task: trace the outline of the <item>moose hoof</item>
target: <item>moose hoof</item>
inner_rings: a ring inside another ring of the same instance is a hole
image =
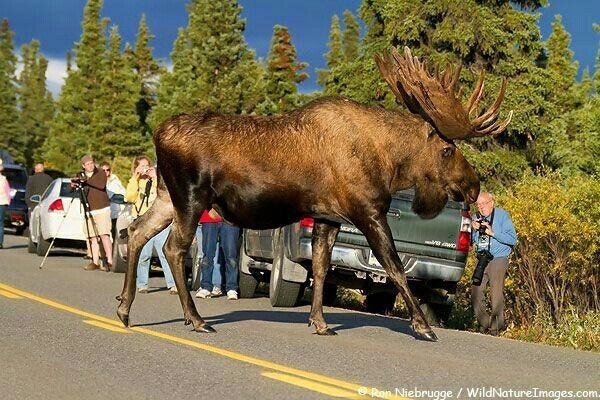
[[[123,299],[121,295],[118,295],[114,298],[118,301],[122,301]]]
[[[129,327],[129,315],[126,313],[122,313],[124,312],[117,311],[117,314],[119,318],[125,327]]]
[[[437,342],[438,338],[437,337],[433,331],[423,332],[419,332],[415,331],[416,337],[417,339],[425,341],[433,342]]]
[[[337,334],[337,333],[329,328],[327,328],[325,329],[316,331],[316,334],[322,336],[336,336]]]
[[[216,330],[209,325],[207,324],[203,324],[196,328],[195,326],[194,331],[202,333],[216,333]]]

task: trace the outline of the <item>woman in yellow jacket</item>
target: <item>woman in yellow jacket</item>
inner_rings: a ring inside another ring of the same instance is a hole
[[[139,156],[134,159],[132,170],[132,176],[128,183],[126,190],[126,200],[133,204],[132,215],[134,219],[145,213],[155,200],[157,191],[157,180],[156,169],[151,167],[151,163],[149,158],[145,156]],[[170,290],[170,294],[177,294],[177,291],[171,270],[163,252],[163,247],[166,240],[171,229],[170,225],[148,241],[141,251],[138,263],[136,284],[139,293],[148,293],[148,286],[150,263],[152,255],[153,249],[155,249],[160,261],[164,274],[167,286]]]

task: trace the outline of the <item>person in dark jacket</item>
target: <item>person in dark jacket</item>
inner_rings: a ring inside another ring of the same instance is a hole
[[[50,176],[44,172],[44,163],[36,163],[34,166],[34,174],[29,177],[26,184],[26,189],[25,200],[28,207],[30,213],[37,203],[31,202],[30,198],[34,195],[39,195],[41,196],[53,180],[51,176]]]

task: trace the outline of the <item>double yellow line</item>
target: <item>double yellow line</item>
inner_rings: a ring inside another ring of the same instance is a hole
[[[206,351],[232,359],[264,368],[269,370],[262,373],[262,376],[333,397],[351,399],[379,398],[390,399],[409,399],[405,397],[395,396],[392,391],[383,391],[376,388],[356,384],[318,374],[289,367],[224,349],[190,340],[139,327],[123,328],[119,321],[107,318],[81,310],[47,299],[32,294],[4,284],[0,283],[0,295],[13,299],[25,298],[84,317],[87,324],[121,333],[129,333],[136,332]]]

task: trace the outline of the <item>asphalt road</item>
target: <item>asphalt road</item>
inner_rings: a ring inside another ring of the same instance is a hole
[[[559,391],[573,391],[571,398],[592,398],[594,394],[577,392],[596,390],[600,399],[600,354],[520,342],[483,335],[443,329],[435,330],[440,340],[436,343],[416,341],[410,333],[409,321],[326,307],[326,319],[339,336],[319,337],[307,326],[309,306],[287,309],[271,307],[267,297],[232,301],[221,298],[195,300],[200,313],[218,332],[214,334],[198,334],[183,324],[181,308],[177,296],[169,295],[161,276],[151,277],[151,293],[137,296],[131,311],[133,328],[123,329],[117,319],[115,295],[121,292],[123,274],[84,271],[81,255],[55,251],[42,271],[38,267],[42,258],[26,252],[26,239],[7,234],[4,250],[0,250],[0,399],[169,399],[174,398],[249,399],[378,398],[526,398],[519,390],[528,390],[530,395],[555,394]],[[555,398],[550,395],[527,398]]]

